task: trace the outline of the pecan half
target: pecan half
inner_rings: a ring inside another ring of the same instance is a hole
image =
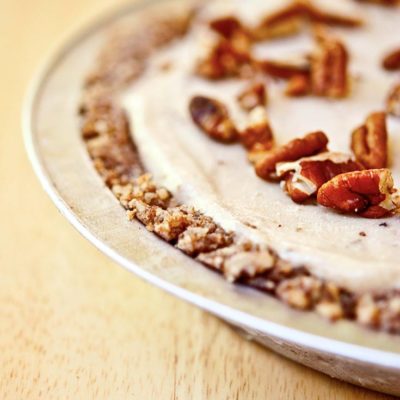
[[[316,194],[319,188],[325,183],[337,175],[344,173],[363,169],[362,165],[352,160],[350,155],[340,153],[326,152],[315,156],[303,158],[294,162],[285,162],[277,164],[276,169],[276,175],[285,179],[284,188],[293,201],[300,203],[305,201]]]
[[[362,217],[369,218],[379,218],[391,216],[399,211],[400,204],[398,195],[393,187],[393,179],[391,173],[388,169],[373,169],[346,173],[337,176],[326,183],[319,189],[317,196],[317,202],[322,205],[347,214],[356,214]]]
[[[240,134],[239,138],[243,146],[247,148],[250,151],[256,152],[269,150],[272,148],[274,140],[272,131],[264,106],[258,106],[251,111],[249,117],[249,124]]]
[[[389,93],[389,95],[386,102],[386,108],[387,112],[394,116],[400,117],[400,84],[398,84],[393,87]]]
[[[306,63],[301,64],[297,63],[293,63],[282,61],[263,60],[261,61],[257,61],[256,64],[259,70],[264,73],[274,78],[287,80],[292,78],[296,76],[303,76],[308,77],[310,73],[310,66]]]
[[[297,138],[282,146],[273,149],[265,153],[261,159],[256,162],[255,169],[258,176],[267,180],[274,180],[277,178],[276,173],[276,165],[281,162],[288,161],[294,161],[300,158],[315,155],[325,150],[328,143],[328,138],[323,132],[319,131],[308,134],[302,138]]]
[[[246,111],[250,111],[258,106],[265,106],[267,103],[267,92],[264,83],[258,82],[259,83],[254,83],[249,86],[245,88],[245,90],[240,93],[237,99],[242,109]]]
[[[217,100],[202,96],[195,96],[190,100],[189,108],[191,116],[194,122],[199,128],[213,139],[225,143],[231,143],[237,141],[238,133],[232,121],[229,116],[227,109],[224,104]]]
[[[311,91],[311,84],[309,76],[300,74],[296,75],[293,75],[289,80],[286,87],[285,92],[286,95],[292,97],[299,97],[308,95]]]
[[[357,160],[367,168],[371,169],[376,168],[383,168],[387,167],[387,162],[388,144],[386,124],[386,114],[383,112],[376,112],[371,114],[370,114],[366,120],[365,124],[355,130],[352,135],[352,140],[351,147]]]
[[[334,98],[345,97],[348,93],[348,53],[343,43],[336,39],[328,35],[322,30],[317,30],[316,35],[318,45],[318,49],[312,57],[311,68],[311,79],[312,91],[315,95]]]
[[[382,62],[382,65],[384,69],[391,71],[400,69],[400,48],[391,52],[385,56]]]

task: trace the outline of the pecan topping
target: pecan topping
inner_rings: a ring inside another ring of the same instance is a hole
[[[240,132],[239,138],[244,147],[245,147],[250,151],[254,151],[254,152],[270,150],[272,148],[274,139],[273,138],[273,134],[267,117],[266,112],[263,106],[259,106],[252,110],[249,116],[250,123],[249,124],[244,131]]]
[[[257,161],[255,167],[257,175],[262,178],[268,180],[273,180],[277,178],[275,169],[278,163],[286,161],[294,161],[300,158],[315,155],[325,150],[328,143],[328,139],[324,133],[320,131],[314,132],[307,135],[302,138],[297,138],[282,146],[273,149],[265,153],[261,159]]]
[[[270,38],[281,37],[296,34],[308,23],[319,23],[329,25],[345,27],[357,27],[362,25],[362,21],[358,19],[343,15],[336,14],[318,8],[307,0],[297,0],[287,6],[276,12],[271,14],[264,19],[254,31],[254,36],[259,40]]]
[[[400,48],[391,52],[385,56],[382,62],[382,64],[383,68],[390,71],[395,70],[399,70],[400,68]]]
[[[386,108],[387,112],[393,115],[394,116],[400,117],[400,84],[396,84],[390,92],[388,98],[387,97]]]
[[[249,36],[247,30],[237,18],[233,16],[228,16],[226,17],[222,17],[214,20],[210,22],[210,28],[225,38],[229,40],[233,38],[237,34]]]
[[[351,172],[342,174],[335,177],[323,185],[318,191],[317,200],[319,204],[348,214],[356,214],[366,218],[378,218],[387,217],[399,211],[400,204],[398,195],[393,187],[393,181],[391,173],[388,169],[373,169]]]
[[[376,168],[385,168],[387,165],[388,144],[386,124],[386,114],[383,112],[377,112],[369,115],[364,125],[363,125],[355,130],[352,135],[352,144],[351,146],[357,160],[367,168],[371,169]]]
[[[251,70],[251,59],[248,39],[242,36],[235,36],[235,39],[229,40],[223,38],[216,43],[212,48],[210,52],[205,59],[200,61],[197,66],[197,73],[204,78],[213,80],[236,76],[246,76]]]
[[[319,188],[325,183],[337,175],[344,173],[363,169],[362,165],[352,160],[350,156],[342,153],[325,152],[316,156],[303,158],[297,161],[280,163],[276,166],[276,173],[278,177],[282,177],[285,181],[284,188],[295,203],[301,203],[316,194]]]
[[[191,101],[189,107],[192,119],[199,128],[213,139],[225,143],[231,143],[236,141],[238,137],[238,133],[234,125],[229,116],[227,109],[224,104],[214,99],[202,96],[194,96]]]
[[[294,1],[294,2],[283,8],[265,17],[261,23],[256,28],[253,33],[256,39],[261,40],[292,35],[298,33],[303,26],[306,18],[308,10],[306,4],[301,1]]]
[[[250,111],[258,106],[265,106],[267,102],[267,92],[264,83],[260,82],[253,84],[245,89],[238,97],[238,101],[241,107],[246,111]]]
[[[212,48],[207,57],[198,64],[197,69],[198,74],[208,79],[218,79],[235,76],[246,76],[252,68],[251,63],[252,63],[250,51],[251,51],[252,38],[247,30],[236,17],[224,17],[210,22],[210,27],[221,36],[217,42]]]
[[[311,91],[311,84],[309,76],[300,74],[296,74],[298,75],[293,75],[289,80],[287,84],[285,92],[287,96],[296,97],[305,96],[309,94]]]
[[[303,76],[308,77],[310,73],[310,66],[307,64],[299,64],[281,61],[261,60],[263,61],[257,61],[256,64],[261,71],[266,74],[274,78],[287,80],[292,78],[296,76]]]
[[[308,13],[309,17],[312,22],[322,24],[341,27],[354,28],[361,26],[364,23],[360,19],[349,16],[337,14],[327,11],[318,8],[310,3],[308,3]]]
[[[348,63],[348,54],[344,45],[338,40],[325,34],[323,30],[318,30],[316,36],[319,47],[318,51],[312,56],[311,71],[311,77],[312,91],[315,95],[335,98],[347,96],[348,91],[348,75],[347,71]]]

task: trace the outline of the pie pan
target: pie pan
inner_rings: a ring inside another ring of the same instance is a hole
[[[89,240],[100,250],[125,268],[162,289],[215,315],[245,331],[254,340],[295,361],[339,379],[382,392],[400,395],[400,337],[372,331],[348,321],[331,323],[312,313],[293,311],[275,299],[251,289],[230,284],[217,274],[205,268],[148,232],[140,223],[126,220],[125,212],[94,170],[80,136],[77,110],[84,76],[91,66],[111,24],[123,18],[140,19],[144,10],[153,7],[167,6],[170,0],[141,2],[118,10],[88,25],[69,36],[48,59],[34,81],[28,95],[23,116],[23,123],[26,147],[35,171],[42,185],[63,215]]]

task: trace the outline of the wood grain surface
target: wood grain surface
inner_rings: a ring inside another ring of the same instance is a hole
[[[0,399],[286,399],[386,399],[390,398],[336,381],[289,361],[242,338],[225,324],[199,310],[180,301],[141,281],[110,261],[77,233],[57,211],[41,188],[30,167],[23,146],[20,124],[21,103],[28,83],[35,69],[46,54],[71,27],[116,5],[116,0],[0,0],[0,188]]]

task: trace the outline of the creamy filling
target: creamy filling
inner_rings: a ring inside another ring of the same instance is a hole
[[[224,227],[259,242],[268,243],[282,256],[298,265],[307,265],[314,274],[356,291],[380,289],[384,287],[400,287],[400,219],[396,217],[382,220],[370,220],[352,216],[341,215],[319,206],[294,204],[278,185],[257,178],[242,146],[218,144],[207,137],[193,124],[188,111],[188,103],[193,95],[206,95],[223,101],[228,107],[237,125],[243,125],[248,117],[239,108],[236,98],[247,82],[236,80],[210,82],[194,75],[193,70],[202,48],[215,37],[200,20],[185,38],[154,55],[145,74],[123,94],[122,101],[128,112],[135,141],[147,170],[153,174],[157,182],[169,188],[181,202],[193,205],[212,217]],[[385,96],[397,77],[382,70],[379,63],[386,52],[398,46],[400,10],[363,6],[349,0],[334,1],[334,10],[348,12],[366,20],[365,27],[353,30],[337,29],[332,30],[345,41],[350,53],[350,71],[353,78],[351,96],[343,100],[331,100],[311,97],[296,99],[287,98],[283,93],[284,83],[268,81],[269,103],[266,108],[278,145],[312,131],[324,130],[330,139],[329,150],[349,153],[351,131],[362,123],[370,112],[383,109]],[[217,0],[210,3],[203,12],[202,22],[215,15],[238,14],[246,23],[255,24],[265,12],[274,10],[286,2],[280,1],[253,0],[247,3],[240,0]],[[297,58],[314,47],[311,36],[305,33],[298,36],[257,44],[255,51],[257,56],[281,59]],[[388,121],[392,170],[396,183],[400,186],[400,121],[390,117]],[[170,62],[170,68],[161,68]]]

